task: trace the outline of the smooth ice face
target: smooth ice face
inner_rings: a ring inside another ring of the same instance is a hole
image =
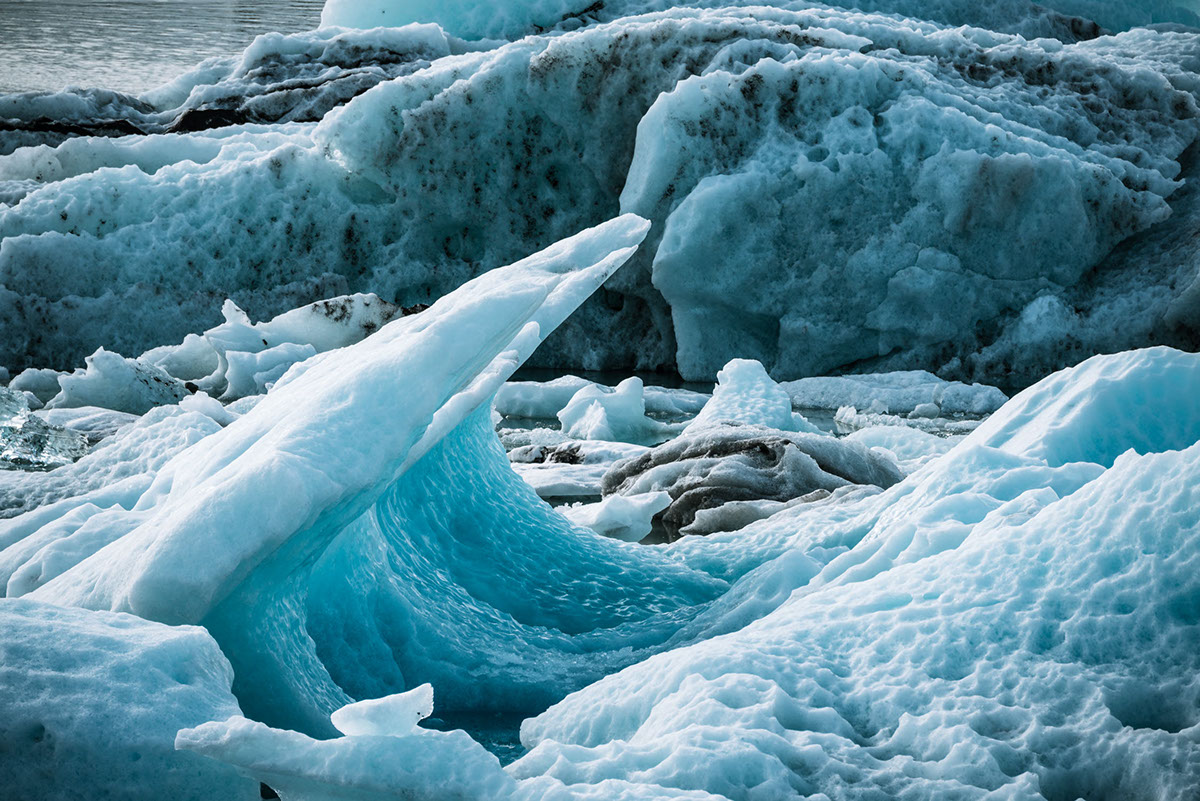
[[[346,736],[404,736],[412,733],[419,721],[430,716],[433,710],[433,687],[427,683],[406,692],[346,705],[331,713],[331,721],[336,729]]]
[[[127,615],[65,608],[24,600],[0,599],[0,752],[0,784],[4,798],[63,800],[85,796],[98,799],[216,798],[243,801],[259,798],[259,786],[224,765],[173,750],[176,730],[241,714],[229,689],[233,671],[212,638],[199,627],[169,627]]]

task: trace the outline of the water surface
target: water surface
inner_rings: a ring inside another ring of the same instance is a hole
[[[169,81],[206,57],[237,54],[259,34],[272,31],[293,32],[316,28],[324,0],[57,0],[0,0],[0,93],[35,90],[56,91],[69,85],[107,88],[137,94]]]

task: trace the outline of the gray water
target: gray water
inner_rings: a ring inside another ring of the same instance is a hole
[[[236,55],[259,34],[273,31],[294,32],[316,28],[324,0],[0,0],[0,93],[32,90],[57,91],[69,85],[112,89],[137,94],[167,82],[209,56]]]

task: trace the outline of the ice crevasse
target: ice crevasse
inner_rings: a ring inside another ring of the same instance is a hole
[[[404,306],[436,299],[476,275],[626,211],[652,220],[651,233],[629,265],[577,311],[534,357],[544,366],[675,369],[687,378],[708,379],[733,357],[757,358],[777,380],[854,369],[928,369],[955,378],[1019,385],[1060,366],[1049,351],[1035,365],[1011,366],[1031,331],[1043,339],[1070,336],[1083,324],[1066,310],[1096,306],[1091,272],[1119,242],[1149,228],[1172,225],[1170,203],[1197,135],[1197,33],[1172,26],[1094,37],[1039,38],[953,25],[971,20],[933,11],[978,4],[898,4],[859,11],[780,2],[777,6],[659,7],[619,5],[556,30],[471,31],[445,18],[446,36],[426,24],[258,42],[244,61],[254,68],[219,91],[198,73],[188,94],[202,111],[255,75],[310,69],[334,50],[360,52],[373,37],[392,48],[384,61],[409,64],[347,102],[309,116],[115,139],[84,137],[0,155],[0,344],[0,363],[71,368],[99,345],[134,354],[208,327],[226,296],[259,320],[320,297],[367,290]],[[1172,300],[1191,281],[1184,260],[1151,280],[1138,341],[1188,343],[1198,327],[1187,305]],[[1103,312],[1079,347],[1084,354],[1105,349]],[[505,4],[503,14],[541,13],[541,5]],[[1142,21],[1166,21],[1172,15],[1141,4]],[[430,9],[399,4],[399,24]],[[926,11],[941,23],[896,16]],[[337,17],[331,3],[330,24],[371,24]]]
[[[792,796],[1055,799],[1100,796],[1140,799],[1184,798],[1200,779],[1200,686],[1197,669],[1200,449],[1200,356],[1162,348],[1096,357],[1020,393],[956,447],[885,491],[865,486],[784,511],[742,529],[651,548],[619,542],[569,524],[515,477],[491,428],[488,403],[497,388],[548,332],[620,265],[647,233],[646,221],[624,216],[464,286],[422,313],[393,321],[359,344],[313,357],[292,369],[251,409],[162,462],[0,522],[1,558],[21,552],[20,582],[10,581],[2,609],[76,616],[131,612],[189,637],[209,680],[209,695],[180,707],[178,747],[216,758],[210,774],[241,788],[220,761],[298,798],[462,797],[771,799]],[[527,753],[506,767],[465,734],[412,725],[430,710],[425,682],[432,686],[434,713],[451,726],[483,711],[517,726]],[[721,408],[751,410],[770,398],[747,364],[732,366]],[[208,636],[159,624],[203,624],[229,661],[216,659]],[[185,424],[166,409],[143,425]],[[152,752],[170,766],[161,733]]]

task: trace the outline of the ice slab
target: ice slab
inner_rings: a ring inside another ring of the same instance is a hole
[[[81,797],[146,801],[165,798],[216,798],[245,801],[258,798],[258,784],[240,776],[229,767],[173,749],[177,730],[241,714],[230,689],[232,670],[212,638],[201,627],[168,627],[129,615],[64,608],[26,600],[0,599],[0,751],[0,780],[5,798],[62,801]]]

